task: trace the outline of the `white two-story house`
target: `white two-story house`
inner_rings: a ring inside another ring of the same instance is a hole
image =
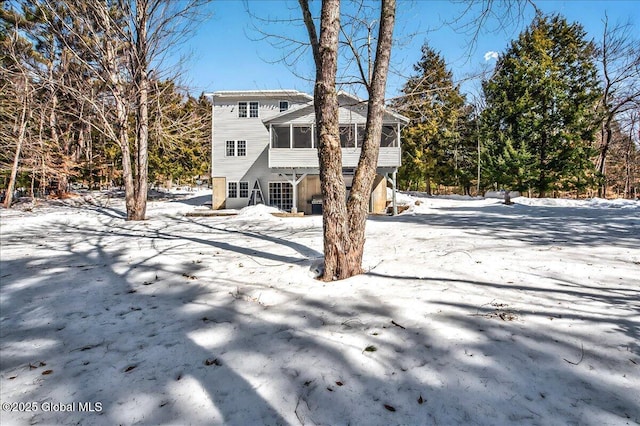
[[[219,91],[211,95],[213,112],[212,151],[212,173],[213,193],[212,208],[217,209],[236,209],[259,203],[275,206],[286,211],[296,211],[308,214],[321,213],[322,208],[313,99],[310,95],[292,90],[262,90],[258,91]],[[387,204],[386,186],[389,180],[395,188],[395,175],[401,163],[400,129],[409,121],[404,117],[389,110],[385,113],[377,173],[371,197],[370,210],[376,213],[385,212]],[[367,103],[342,91],[339,95],[340,109],[339,118],[343,160],[343,171],[348,191],[359,158],[367,112]]]

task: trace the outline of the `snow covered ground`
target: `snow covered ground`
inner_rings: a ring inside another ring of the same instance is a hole
[[[463,424],[620,425],[640,423],[640,204],[632,201],[530,199],[516,198],[510,207],[495,199],[439,198],[402,195],[411,208],[397,217],[374,216],[368,220],[365,265],[369,273],[340,282],[324,283],[311,277],[322,251],[321,217],[276,218],[262,205],[229,217],[186,217],[207,197],[193,193],[190,198],[150,202],[147,222],[124,222],[122,200],[97,198],[51,203],[27,211],[1,210],[0,391],[2,425],[51,424],[167,424],[442,425]]]

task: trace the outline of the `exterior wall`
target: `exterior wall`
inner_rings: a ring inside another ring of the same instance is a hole
[[[212,209],[223,209],[227,206],[225,205],[226,195],[226,178],[222,177],[217,177],[212,179],[213,193],[212,205]]]
[[[270,135],[265,120],[272,124],[299,124],[312,125],[316,119],[310,96],[292,91],[256,91],[252,92],[216,92],[213,96],[213,136],[212,157],[213,209],[225,208],[238,209],[248,205],[255,183],[259,182],[265,203],[270,204],[269,193],[269,182],[288,182],[279,172],[290,173],[295,167],[298,176],[306,170],[309,174],[298,184],[297,210],[311,215],[312,210],[311,199],[321,194],[318,172],[317,149],[297,148],[292,149],[282,148],[270,149]],[[366,103],[357,103],[356,99],[341,95],[340,100],[341,107],[339,119],[341,124],[366,123]],[[401,147],[381,147],[378,162],[378,168],[393,169],[401,165]],[[377,175],[371,201],[372,211],[378,213],[384,212],[386,205],[386,180]],[[248,182],[248,197],[228,198],[227,189],[229,182]],[[238,117],[238,102],[253,102],[259,102],[258,117]],[[356,168],[360,155],[360,148],[343,148],[343,167]],[[228,140],[236,141],[241,140],[246,141],[246,156],[226,156],[226,144]],[[385,113],[385,124],[398,123],[400,119],[392,114]],[[289,101],[289,113],[280,113],[280,101]]]
[[[380,175],[376,175],[373,185],[373,188],[371,196],[371,212],[377,214],[382,214],[386,212],[387,202],[387,189],[386,179]]]
[[[317,149],[299,148],[294,148],[290,149],[284,148],[269,149],[268,158],[268,166],[274,168],[285,168],[289,167],[310,168],[318,169],[319,163]],[[378,159],[378,167],[398,167],[401,163],[401,149],[398,147],[385,147],[380,149]],[[361,149],[357,148],[343,148],[342,153],[343,167],[356,167],[359,160]]]
[[[309,102],[305,96],[298,96],[289,97],[279,94],[229,96],[217,97],[214,93],[213,120],[213,143],[212,154],[213,158],[212,171],[212,178],[226,178],[223,190],[214,190],[213,208],[226,208],[235,209],[242,208],[248,205],[255,182],[259,179],[264,198],[268,200],[268,182],[284,180],[277,175],[272,174],[268,166],[268,155],[270,139],[268,130],[263,123],[264,119],[280,114],[279,102],[285,100],[289,102],[289,108]],[[226,182],[248,182],[249,188],[249,197],[243,198],[227,198],[227,191]],[[226,140],[246,140],[246,156],[226,156]],[[252,102],[259,101],[259,110],[258,117],[238,117],[238,102]]]
[[[298,198],[297,207],[299,212],[303,212],[306,215],[312,214],[312,206],[310,202],[313,197],[321,197],[321,191],[319,175],[307,175],[298,186]]]

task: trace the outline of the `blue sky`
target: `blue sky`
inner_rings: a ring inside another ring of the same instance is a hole
[[[223,90],[292,89],[312,93],[312,82],[305,78],[313,78],[312,59],[308,51],[300,59],[294,69],[276,62],[286,50],[273,46],[273,41],[264,40],[261,31],[304,41],[307,33],[299,22],[289,22],[291,18],[298,19],[301,14],[296,0],[221,0],[211,3],[212,17],[198,27],[193,37],[181,47],[190,54],[184,68],[184,79],[193,94]],[[446,23],[460,15],[466,4],[432,0],[399,0],[396,21],[395,35],[398,42],[393,51],[392,64],[394,71],[388,78],[387,97],[395,96],[420,57],[420,48],[425,41],[442,54],[457,80],[462,80],[485,70],[492,70],[495,59],[484,60],[487,52],[503,52],[511,40],[517,37],[520,31],[530,23],[535,13],[532,7],[527,7],[522,20],[510,20],[508,27],[495,31],[498,22],[490,19],[479,35],[476,45],[471,48],[472,36]],[[608,15],[610,24],[630,21],[640,34],[640,0],[612,1],[595,1],[536,1],[536,6],[546,13],[561,13],[570,21],[577,21],[583,25],[589,38],[598,38],[602,35],[604,15]],[[466,81],[463,85],[463,91],[472,92],[479,86],[478,79]],[[286,22],[268,24],[260,19],[281,20]],[[461,22],[468,22],[473,15],[462,17]],[[374,7],[378,2],[367,1],[367,5]]]

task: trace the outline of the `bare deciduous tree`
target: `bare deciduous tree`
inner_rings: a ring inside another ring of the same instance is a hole
[[[361,154],[347,203],[345,205],[346,191],[342,174],[342,164],[338,117],[339,106],[336,85],[340,32],[340,0],[326,0],[322,2],[319,34],[307,0],[299,0],[312,49],[316,70],[316,82],[314,90],[315,113],[319,139],[318,153],[320,168],[321,189],[323,197],[324,257],[324,280],[344,279],[362,272],[362,259],[364,250],[366,217],[368,212],[368,202],[375,175],[384,110],[385,88],[389,65],[395,18],[395,0],[381,0],[380,19],[375,58],[371,79],[366,86],[369,95],[367,120]]]
[[[128,221],[145,219],[148,184],[149,95],[151,79],[159,78],[163,69],[163,61],[172,49],[177,49],[180,43],[194,29],[194,22],[202,19],[201,8],[208,0],[192,0],[176,2],[169,0],[136,0],[90,1],[70,0],[65,3],[64,19],[57,5],[51,0],[42,0],[44,7],[62,22],[58,36],[69,49],[75,60],[85,69],[91,80],[99,83],[102,91],[106,91],[109,95],[96,97],[94,91],[81,91],[67,85],[62,88],[80,96],[86,96],[86,102],[99,119],[88,123],[117,143],[122,153],[122,168]],[[81,49],[70,44],[70,36],[84,44]],[[135,117],[132,131],[130,117]]]
[[[640,99],[640,47],[640,40],[634,35],[633,28],[630,24],[610,26],[608,18],[605,14],[602,40],[599,47],[599,59],[602,77],[603,94],[601,102],[604,116],[602,123],[598,157],[596,163],[597,170],[603,177],[602,182],[598,189],[598,196],[602,197],[606,196],[606,165],[607,155],[614,137],[614,132],[613,128],[616,120],[635,109]]]

